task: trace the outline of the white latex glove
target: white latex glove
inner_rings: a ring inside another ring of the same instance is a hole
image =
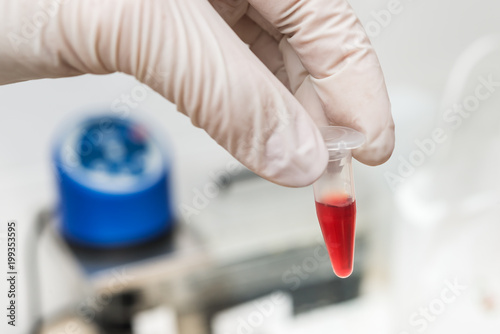
[[[362,131],[367,137],[367,144],[354,154],[359,161],[372,165],[382,163],[391,155],[394,143],[393,123],[383,77],[377,58],[351,7],[343,0],[251,0],[247,1],[227,0],[140,0],[0,0],[0,85],[31,79],[65,77],[87,73],[104,74],[120,71],[134,76],[176,104],[180,111],[190,117],[193,124],[206,130],[208,134],[246,166],[263,177],[279,184],[290,186],[303,186],[311,183],[320,176],[327,163],[327,154],[316,125],[331,124],[348,126]]]

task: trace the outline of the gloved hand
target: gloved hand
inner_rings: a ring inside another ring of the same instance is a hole
[[[320,176],[327,163],[327,156],[323,142],[316,125],[334,124],[353,127],[367,135],[367,143],[354,153],[355,158],[369,165],[381,164],[391,155],[394,143],[394,127],[383,77],[377,58],[351,7],[343,0],[224,0],[138,0],[0,0],[0,84],[12,83],[30,79],[74,76],[86,73],[105,74],[120,71],[134,76],[176,104],[180,111],[190,117],[193,124],[206,130],[208,134],[246,166],[263,177],[279,184],[290,186],[303,186],[311,183]]]

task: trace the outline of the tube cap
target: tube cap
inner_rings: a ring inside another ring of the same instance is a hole
[[[326,146],[328,150],[337,150],[354,149],[360,147],[365,141],[365,136],[360,132],[353,129],[347,127],[337,126],[326,126],[318,128],[320,131],[324,139]]]

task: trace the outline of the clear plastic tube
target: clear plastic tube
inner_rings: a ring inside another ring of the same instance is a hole
[[[352,157],[351,150],[364,144],[365,138],[361,133],[347,127],[330,126],[320,128],[329,154],[329,161],[326,169],[323,174],[313,185],[317,215],[335,274],[343,279],[352,273],[353,267],[356,211],[356,205],[353,174],[352,169]]]

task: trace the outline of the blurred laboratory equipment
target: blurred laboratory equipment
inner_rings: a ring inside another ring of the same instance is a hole
[[[336,126],[320,127],[321,133],[325,142],[329,156],[328,164],[324,174],[313,184],[317,215],[335,274],[342,278],[346,278],[352,273],[353,267],[355,234],[356,208],[354,182],[352,167],[352,150],[362,145],[365,140],[364,134],[349,128]]]
[[[500,85],[500,64],[497,59],[500,54],[500,35],[488,35],[477,39],[462,52],[455,63],[446,86],[434,131],[442,131],[443,142],[431,143],[428,139],[429,163],[415,170],[415,175],[399,188],[396,194],[396,206],[398,214],[392,248],[400,250],[392,255],[391,270],[394,289],[394,305],[398,305],[394,330],[413,332],[439,333],[448,332],[466,333],[475,331],[478,327],[498,330],[500,326],[500,291],[497,283],[500,270],[497,259],[500,252],[498,245],[500,204],[500,184],[498,174],[500,163],[498,148],[500,144],[500,120],[498,109],[500,98],[495,92]]]
[[[363,228],[357,236],[356,268],[348,281],[333,276],[327,250],[323,244],[313,205],[304,207],[304,203],[311,203],[311,188],[291,189],[273,185],[240,166],[234,171],[221,171],[213,181],[219,188],[218,196],[209,199],[211,204],[200,214],[191,216],[188,222],[179,220],[172,232],[166,237],[126,248],[110,249],[79,247],[59,236],[56,226],[49,224],[57,217],[51,209],[40,217],[40,224],[47,224],[46,237],[62,240],[61,251],[69,253],[90,286],[91,299],[99,300],[100,296],[110,294],[98,307],[91,303],[75,301],[80,312],[56,312],[45,320],[46,331],[65,321],[66,317],[73,317],[75,322],[86,321],[98,333],[143,333],[148,327],[146,319],[150,319],[161,328],[175,328],[177,333],[218,333],[234,326],[233,331],[260,330],[280,331],[298,315],[356,298],[360,292],[365,250]],[[255,326],[248,312],[264,317],[262,325]],[[235,323],[225,321],[231,318],[228,314],[238,314]]]
[[[57,184],[59,191],[59,220],[60,230],[67,239],[84,246],[103,247],[129,246],[156,238],[172,229],[174,221],[170,200],[170,164],[167,151],[162,148],[166,140],[162,137],[161,142],[153,136],[150,130],[139,122],[110,115],[99,115],[69,125],[65,124],[64,130],[57,137],[53,155],[54,165],[57,172]]]

